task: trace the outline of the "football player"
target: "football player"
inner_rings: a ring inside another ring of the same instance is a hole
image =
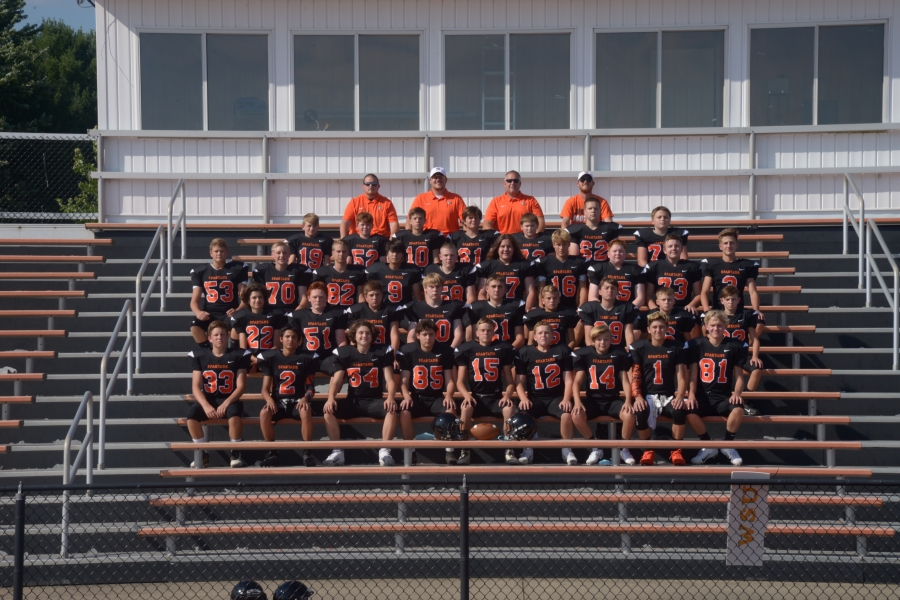
[[[240,304],[240,295],[248,280],[248,269],[245,264],[234,261],[228,261],[228,246],[224,239],[216,238],[210,242],[209,251],[213,262],[191,270],[192,294],[190,307],[195,316],[191,324],[191,333],[197,345],[207,342],[207,331],[210,324],[215,321],[224,321],[235,313]]]
[[[677,230],[671,226],[671,212],[665,206],[659,206],[652,211],[651,216],[653,227],[639,229],[634,232],[637,245],[637,261],[639,266],[645,267],[648,263],[662,259],[664,252],[664,242],[667,236],[676,235],[682,240],[682,247],[679,256],[682,260],[689,260],[687,248],[689,232],[683,229]]]
[[[520,300],[507,301],[506,296],[506,286],[503,277],[497,274],[489,276],[485,287],[488,299],[476,301],[472,304],[464,317],[463,323],[466,328],[466,338],[469,342],[475,338],[474,328],[481,319],[490,319],[494,324],[495,330],[491,341],[509,343],[517,350],[525,344],[523,319],[524,313],[524,302]]]
[[[763,363],[760,357],[760,339],[765,327],[765,322],[761,314],[754,310],[745,308],[739,309],[741,294],[734,286],[726,286],[719,292],[720,299],[727,322],[725,332],[725,336],[747,343],[750,349],[748,363],[753,369],[749,374],[746,389],[753,392],[757,389],[762,376]],[[754,416],[759,414],[758,410],[748,402],[744,401],[744,416]]]
[[[626,263],[627,249],[625,241],[619,238],[610,241],[608,248],[608,261],[594,264],[588,267],[587,274],[589,283],[588,300],[592,301],[599,300],[599,284],[602,279],[609,278],[616,282],[618,287],[618,293],[616,300],[624,302],[632,302],[635,307],[645,306],[646,300],[644,277],[642,273],[643,269],[634,263]]]
[[[532,266],[536,281],[540,284],[554,285],[561,294],[560,304],[563,308],[576,309],[587,301],[587,265],[584,260],[576,256],[569,256],[571,237],[567,230],[558,230],[553,232],[552,239],[554,253],[534,261]]]
[[[406,305],[414,301],[422,299],[422,274],[420,268],[405,264],[406,253],[403,243],[397,240],[390,240],[386,246],[386,263],[376,262],[365,270],[367,281],[380,281],[385,291],[385,303],[394,306]]]
[[[393,234],[392,238],[403,242],[407,252],[406,262],[408,266],[418,267],[424,275],[426,267],[438,261],[439,249],[445,238],[441,232],[435,229],[425,229],[426,214],[424,209],[418,207],[410,210],[407,219],[408,229],[402,229]]]
[[[267,307],[267,292],[259,283],[252,283],[242,291],[242,302],[250,307],[235,312],[227,321],[232,329],[231,334],[232,339],[238,342],[238,347],[251,351],[251,361],[255,366],[259,353],[275,348],[277,343],[276,334],[285,324],[288,319],[285,315],[271,312]]]
[[[291,254],[289,264],[298,264],[306,267],[311,270],[317,269],[325,264],[327,257],[331,256],[331,246],[333,242],[332,238],[319,232],[319,217],[313,213],[308,213],[303,218],[302,227],[303,233],[292,236],[284,241],[289,245]]]
[[[361,212],[356,217],[357,233],[349,235],[342,239],[348,242],[350,251],[347,257],[349,264],[355,265],[365,268],[370,266],[377,261],[386,262],[385,249],[388,239],[381,235],[371,233],[373,228],[374,220],[373,216],[367,212]]]
[[[702,259],[701,263],[703,278],[702,288],[703,292],[701,299],[704,313],[711,308],[708,293],[712,290],[713,299],[712,306],[720,310],[723,306],[719,300],[722,289],[726,286],[733,286],[738,290],[740,302],[737,309],[744,309],[743,289],[746,287],[750,295],[750,303],[752,308],[759,312],[760,303],[756,283],[760,264],[754,260],[737,258],[736,254],[738,247],[738,229],[729,228],[720,232],[718,236],[719,247],[722,252],[721,258]]]
[[[415,334],[416,323],[422,319],[429,319],[433,321],[437,329],[437,341],[443,343],[449,343],[452,348],[456,348],[465,341],[465,334],[462,323],[465,312],[465,305],[457,301],[442,301],[441,294],[444,282],[439,275],[433,273],[426,276],[423,281],[424,300],[415,302],[407,307],[407,312],[409,332],[406,343],[412,343],[416,341]]]
[[[551,253],[553,248],[550,234],[538,231],[539,223],[538,217],[532,213],[526,213],[520,219],[520,224],[521,232],[513,234],[520,247],[523,259],[530,262],[536,259],[544,257]]]
[[[331,375],[332,355],[334,350],[347,344],[346,335],[346,314],[343,308],[329,306],[325,284],[321,282],[314,282],[309,287],[307,293],[309,308],[301,309],[287,315],[289,319],[289,323],[300,331],[302,336],[300,348],[303,353],[316,354],[325,358],[321,366],[321,372]]]
[[[601,281],[599,287],[600,301],[585,302],[577,311],[581,321],[584,331],[590,332],[592,328],[604,324],[609,328],[611,336],[611,346],[616,349],[623,349],[630,345],[635,339],[634,330],[634,324],[640,314],[631,302],[617,302],[618,288],[616,282],[608,278]],[[576,340],[579,346],[582,340]]]
[[[590,197],[584,201],[584,212],[585,218],[584,222],[570,225],[566,228],[572,238],[572,245],[569,252],[573,255],[579,255],[590,265],[607,260],[608,247],[610,242],[618,237],[621,226],[615,223],[601,221],[600,199],[596,197]]]
[[[450,233],[449,238],[457,247],[459,256],[459,263],[468,264],[474,267],[481,263],[486,256],[499,232],[493,229],[482,231],[480,229],[482,217],[482,211],[477,206],[469,206],[464,211],[462,217],[463,228],[459,231]]]
[[[332,264],[313,270],[312,280],[325,283],[328,294],[328,305],[347,307],[364,300],[361,293],[363,285],[366,281],[366,273],[363,267],[353,264],[348,264],[350,245],[345,239],[333,241],[332,250]]]
[[[267,307],[272,313],[284,314],[290,312],[298,307],[300,300],[305,296],[307,288],[312,276],[312,271],[299,264],[288,264],[290,253],[289,245],[285,242],[277,242],[272,245],[272,263],[263,264],[257,267],[252,273],[253,281],[263,286],[268,293]]]
[[[442,290],[442,297],[444,301],[452,300],[467,303],[475,302],[478,298],[477,287],[477,276],[475,267],[465,264],[459,264],[457,249],[451,240],[446,240],[439,249],[439,264],[429,265],[425,270],[426,275],[434,273],[440,276],[444,283]]]
[[[519,300],[526,300],[526,310],[531,310],[536,303],[535,282],[530,263],[521,259],[521,250],[514,236],[509,234],[503,234],[496,238],[485,260],[477,268],[479,292],[479,299],[486,300],[487,296],[485,287],[488,276],[496,274],[503,277],[506,283],[506,301]]]
[[[577,331],[581,326],[579,316],[575,310],[567,309],[561,309],[559,305],[560,295],[558,290],[553,285],[547,285],[541,288],[539,295],[539,306],[523,316],[523,323],[528,344],[534,344],[533,329],[536,323],[543,321],[551,324],[554,329],[553,345],[564,343],[571,348],[575,347]]]
[[[665,258],[651,262],[645,266],[643,273],[649,298],[648,305],[651,311],[657,309],[654,299],[654,291],[656,287],[670,287],[675,291],[676,306],[696,314],[701,301],[701,286],[702,274],[698,263],[680,258],[683,248],[680,235],[672,234],[667,236],[664,241]]]
[[[676,306],[675,293],[671,288],[664,287],[656,289],[654,293],[655,303],[659,310],[667,315],[668,323],[666,339],[680,343],[685,342],[701,335],[698,316]],[[646,314],[639,314],[635,322],[636,338],[641,334],[646,334],[647,328]]]
[[[375,329],[375,336],[374,345],[380,345],[389,344],[393,347],[400,347],[399,323],[404,316],[403,308],[384,304],[383,299],[384,295],[381,282],[375,281],[367,281],[363,288],[363,296],[366,302],[355,304],[346,310],[346,322],[351,323],[359,320],[363,320],[371,324]]]

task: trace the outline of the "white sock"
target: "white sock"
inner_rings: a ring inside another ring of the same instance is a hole
[[[197,439],[193,439],[192,437],[192,441],[195,443],[206,443],[207,441],[207,439],[204,435],[204,437]]]
[[[448,452],[452,452],[455,450],[452,448],[445,448],[445,451]]]
[[[240,438],[236,439],[232,439],[229,441],[234,442],[240,442],[243,440]]]

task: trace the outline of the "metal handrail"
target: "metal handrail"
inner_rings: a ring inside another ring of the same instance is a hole
[[[93,394],[89,391],[85,393],[66,436],[64,443],[63,472],[63,485],[69,485],[75,478],[83,459],[86,459],[86,485],[93,485],[93,466],[92,462],[93,444]],[[69,491],[63,491],[61,534],[61,544],[60,557],[68,558],[69,510]],[[87,429],[74,463],[71,463],[71,446],[73,437],[86,411]]]
[[[859,240],[858,257],[858,289],[863,289],[864,251],[865,225],[865,201],[863,196],[858,189],[849,173],[844,173],[843,186],[844,203],[843,218],[843,254],[848,254],[848,218],[853,224]],[[849,197],[850,187],[857,197],[859,205],[859,226],[857,227],[853,213],[849,206]]]
[[[892,343],[892,352],[893,356],[892,369],[896,370],[900,369],[900,270],[885,241],[874,219],[869,219],[866,223],[867,230],[866,243],[866,306],[870,307],[872,303],[871,277],[874,272],[893,314]],[[871,251],[871,241],[873,234],[878,241],[892,269],[894,278],[893,299],[884,279]]]
[[[98,450],[98,463],[97,468],[101,470],[105,468],[105,435],[107,403],[121,370],[123,357],[127,365],[127,395],[132,395],[134,376],[133,359],[135,342],[138,338],[134,333],[132,327],[133,312],[131,300],[126,300],[110,338],[108,345],[101,360],[99,377],[100,403],[99,435]],[[127,322],[126,339],[111,376],[107,377],[108,363],[117,341],[122,327],[123,321]]]
[[[173,272],[173,243],[176,232],[180,225],[181,241],[181,259],[186,259],[186,197],[184,179],[182,178],[178,182],[172,196],[169,201],[167,211],[168,253],[168,262],[167,266],[168,278],[168,291],[172,294],[174,281]],[[179,194],[179,190],[182,203],[182,209],[174,229],[172,221],[174,204]]]
[[[157,280],[161,278],[160,283],[160,312],[164,312],[166,303],[166,277],[164,268],[166,263],[165,251],[166,245],[164,238],[165,224],[158,227],[135,279],[135,299],[136,323],[135,342],[136,366],[137,372],[141,373],[142,363],[142,315],[148,303]],[[145,293],[142,293],[142,282],[144,274],[157,244],[159,244],[160,254],[159,263],[153,275]]]

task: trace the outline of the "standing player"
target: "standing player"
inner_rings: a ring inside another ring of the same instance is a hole
[[[260,429],[266,442],[275,442],[274,424],[285,418],[295,418],[301,420],[301,433],[303,441],[313,441],[313,414],[310,402],[315,392],[312,378],[319,369],[319,355],[302,353],[299,348],[302,333],[295,325],[289,325],[282,329],[279,337],[282,348],[264,352],[258,359],[258,366],[263,375],[263,381],[261,391],[265,404],[260,413]],[[271,449],[257,465],[263,467],[274,467],[280,465],[279,452]],[[303,464],[308,467],[315,466],[315,461],[310,450],[304,450],[302,454]]]
[[[439,250],[439,264],[429,265],[424,272],[426,276],[433,273],[441,277],[443,281],[442,298],[445,302],[451,300],[467,303],[475,302],[478,298],[476,269],[470,265],[458,263],[458,255],[456,246],[449,240],[445,240]]]
[[[327,434],[330,440],[336,441],[340,439],[340,420],[358,417],[383,419],[382,438],[386,441],[393,439],[397,424],[396,384],[394,377],[394,349],[390,346],[377,346],[373,344],[375,333],[374,328],[367,321],[357,321],[346,331],[351,344],[334,350],[334,371],[329,391],[329,397],[323,408]],[[335,448],[323,463],[327,466],[339,466],[345,463],[343,450]],[[379,464],[384,467],[395,464],[389,448],[380,448],[379,453]],[[344,382],[345,376],[348,381],[348,390],[346,399],[339,402],[336,397]]]
[[[675,293],[676,306],[683,308],[693,313],[698,313],[697,308],[701,301],[701,284],[702,274],[698,263],[680,258],[682,254],[682,245],[681,238],[677,235],[669,235],[665,237],[664,246],[665,258],[647,264],[643,271],[646,283],[647,294],[650,299],[648,305],[651,310],[656,310],[654,291],[656,287],[668,287],[673,289]]]
[[[539,321],[534,328],[535,345],[527,345],[519,350],[516,360],[517,394],[519,398],[518,411],[527,412],[535,418],[547,415],[553,416],[561,420],[561,432],[563,439],[571,439],[572,435],[571,415],[573,383],[573,368],[570,349],[564,345],[551,345],[554,335],[552,324]],[[519,458],[519,464],[530,464],[533,460],[533,449],[525,448]],[[569,450],[568,455],[563,448],[563,459],[569,464],[573,464],[574,454]]]
[[[350,234],[356,233],[356,216],[362,212],[367,212],[374,217],[375,221],[372,233],[388,238],[399,229],[398,216],[392,201],[379,193],[380,183],[377,176],[371,173],[365,175],[362,186],[364,193],[350,200],[346,206],[340,228],[340,237],[343,238]]]
[[[651,216],[653,227],[640,229],[634,232],[637,245],[637,263],[642,267],[653,261],[660,260],[664,253],[664,242],[668,235],[678,235],[682,242],[681,259],[688,260],[687,248],[689,231],[684,229],[677,230],[671,226],[671,212],[665,206],[659,206],[652,211]]]
[[[449,239],[457,246],[460,263],[476,266],[486,259],[487,254],[491,247],[495,238],[500,233],[495,230],[480,231],[482,212],[477,206],[469,206],[464,211],[462,216],[463,228],[459,231],[450,234]]]
[[[747,343],[750,350],[748,362],[753,368],[746,386],[746,390],[753,391],[757,389],[762,376],[763,363],[760,357],[760,337],[764,330],[765,324],[761,314],[754,310],[745,308],[739,309],[741,295],[735,286],[725,286],[720,292],[719,299],[724,308],[723,311],[727,319],[725,336]],[[744,412],[746,416],[754,416],[760,413],[750,402],[744,401]]]
[[[534,344],[533,334],[534,326],[541,321],[551,324],[554,330],[553,345],[563,343],[574,349],[576,343],[576,332],[580,325],[580,318],[575,310],[560,308],[560,294],[556,287],[547,284],[539,291],[539,307],[528,312],[523,318],[523,323],[528,344]]]
[[[319,217],[313,213],[308,213],[303,218],[302,227],[303,233],[292,236],[284,241],[290,246],[291,257],[288,261],[292,264],[296,263],[311,269],[316,269],[324,265],[327,258],[331,256],[331,247],[333,239],[326,235],[319,233]]]
[[[599,290],[600,300],[585,303],[577,310],[585,331],[590,332],[593,328],[602,324],[609,328],[611,337],[611,347],[623,350],[635,341],[634,330],[634,324],[638,317],[639,313],[632,303],[616,301],[616,297],[618,293],[617,283],[610,279],[605,279],[600,282]]]
[[[349,243],[350,252],[349,259],[354,266],[369,267],[377,261],[385,262],[385,247],[389,238],[376,234],[372,234],[373,216],[365,211],[357,215],[357,233],[349,235],[342,239]]]
[[[410,208],[422,208],[426,214],[425,228],[438,230],[445,236],[458,231],[466,207],[463,199],[458,195],[446,189],[447,180],[446,171],[441,167],[434,167],[429,174],[430,190],[416,196]],[[411,224],[407,222],[407,230]]]
[[[587,273],[589,283],[588,300],[599,300],[599,284],[602,279],[609,278],[616,282],[618,287],[618,294],[616,300],[624,302],[631,302],[637,307],[644,306],[646,302],[645,285],[641,267],[633,263],[626,263],[627,250],[625,240],[615,239],[609,242],[608,253],[609,261],[596,263],[588,267]]]
[[[324,266],[313,271],[312,277],[313,281],[323,282],[326,286],[328,294],[327,304],[333,306],[349,307],[355,303],[364,301],[361,294],[362,286],[366,280],[366,271],[358,265],[347,265],[351,245],[345,240],[335,240],[332,247],[332,264]]]
[[[259,355],[263,352],[276,347],[276,333],[284,326],[288,319],[284,314],[272,312],[267,305],[266,291],[259,283],[253,283],[246,287],[241,294],[242,300],[249,308],[239,310],[230,317],[228,323],[232,329],[232,339],[237,341],[240,348],[251,351],[251,360],[255,364]]]
[[[470,307],[464,318],[464,325],[467,329],[466,339],[470,341],[475,339],[474,325],[486,318],[494,324],[493,342],[509,343],[517,350],[525,345],[525,341],[523,321],[524,311],[524,302],[520,300],[507,301],[505,283],[502,277],[498,275],[490,275],[485,287],[488,299],[474,302]]]
[[[674,292],[671,288],[664,287],[656,289],[654,295],[655,303],[659,310],[666,314],[668,320],[666,340],[673,341],[682,344],[700,335],[699,317],[681,308],[676,307]],[[635,331],[646,333],[647,329],[647,321],[642,313],[635,322]],[[635,337],[641,337],[637,333]]]
[[[734,286],[738,291],[740,296],[739,309],[744,309],[743,292],[745,285],[749,292],[751,305],[754,310],[759,311],[760,303],[756,283],[760,266],[757,261],[737,258],[736,254],[738,246],[738,229],[724,229],[718,236],[719,247],[722,252],[721,258],[702,259],[701,263],[703,276],[701,303],[704,311],[708,311],[710,307],[708,293],[712,288],[713,298],[712,307],[719,309],[723,307],[719,301],[721,291],[726,286]]]
[[[435,229],[425,229],[426,215],[423,208],[412,208],[408,214],[407,223],[408,229],[400,230],[391,237],[404,243],[407,255],[407,265],[418,267],[424,275],[425,268],[438,261],[439,249],[444,240],[443,234]]]
[[[590,265],[608,260],[607,256],[609,243],[618,237],[621,225],[610,222],[601,222],[601,207],[600,200],[595,197],[589,197],[584,204],[584,222],[571,225],[566,228],[572,238],[572,245],[570,252],[574,255],[579,255]]]
[[[714,310],[706,313],[704,321],[707,337],[694,340],[689,343],[687,349],[690,374],[689,398],[698,404],[700,415],[726,417],[726,430],[724,441],[734,441],[743,417],[743,372],[747,365],[747,344],[724,336],[728,320],[722,311]],[[719,454],[719,450],[712,448],[703,448],[692,460],[692,464],[702,464]],[[725,448],[721,451],[734,466],[741,466],[743,462],[737,450]],[[696,431],[701,440],[711,439],[701,421],[702,432]]]
[[[602,324],[591,329],[588,337],[591,343],[573,353],[575,371],[572,416],[573,424],[587,440],[593,437],[588,421],[604,415],[622,420],[622,440],[629,440],[636,425],[640,439],[648,440],[652,434],[648,424],[649,411],[646,402],[636,403],[632,397],[631,380],[632,359],[626,351],[611,348],[611,335],[608,327]],[[628,448],[620,448],[620,458],[626,465],[635,465],[635,460]],[[603,458],[603,450],[593,449],[587,461],[588,465],[600,463]],[[624,392],[625,400],[620,400],[620,392]],[[584,391],[584,398],[581,397],[580,391]]]
[[[386,292],[385,303],[394,306],[406,305],[414,301],[422,299],[422,274],[420,268],[405,264],[406,254],[403,243],[395,239],[389,241],[386,246],[386,263],[376,262],[366,269],[365,273],[368,281],[380,281]]]
[[[532,308],[536,302],[535,293],[535,282],[530,263],[521,259],[521,251],[515,238],[507,233],[497,237],[486,258],[477,268],[479,295],[479,299],[487,299],[485,287],[487,278],[495,274],[504,278],[506,285],[506,296],[507,301],[516,300],[525,300],[527,309]]]
[[[588,292],[587,287],[587,265],[584,260],[576,256],[569,256],[571,237],[567,231],[562,229],[553,232],[552,239],[554,253],[544,258],[539,258],[534,261],[532,266],[536,281],[540,284],[553,285],[561,293],[560,304],[563,308],[576,309],[587,301]]]
[[[281,314],[289,313],[298,306],[300,301],[305,295],[312,273],[305,266],[298,264],[288,264],[290,253],[289,245],[285,242],[276,242],[272,247],[272,256],[273,262],[260,265],[257,269],[252,272],[252,277],[255,282],[263,286],[268,293],[267,303],[270,311]]]
[[[553,247],[551,237],[546,231],[538,231],[539,220],[533,213],[525,213],[520,220],[520,226],[521,232],[513,234],[519,245],[524,260],[529,261],[545,257],[552,252]]]
[[[300,351],[309,354],[317,354],[324,359],[321,371],[330,375],[330,364],[332,354],[335,349],[346,345],[346,314],[343,308],[328,305],[325,283],[315,282],[308,288],[307,295],[309,308],[301,309],[288,314],[290,325],[300,330],[302,337]]]
[[[601,203],[601,219],[605,222],[612,222],[614,216],[606,199],[596,196],[592,192],[595,183],[591,173],[586,171],[583,171],[578,174],[577,183],[580,193],[567,199],[560,213],[562,221],[561,227],[565,229],[572,224],[581,223],[585,222],[584,208],[584,204],[587,199],[591,197],[595,197],[599,199]]]
[[[194,443],[207,443],[201,424],[210,419],[228,419],[229,438],[233,442],[240,442],[242,438],[242,423],[243,405],[240,399],[245,389],[247,373],[250,366],[250,353],[242,349],[228,350],[229,329],[225,322],[213,320],[208,327],[210,348],[197,347],[189,353],[192,371],[192,391],[196,402],[190,406],[187,416],[187,427]],[[237,468],[246,466],[239,451],[232,450],[230,454],[230,467]],[[209,455],[205,450],[202,454],[201,469],[209,465]]]
[[[508,344],[492,342],[494,331],[494,323],[488,319],[480,319],[475,325],[475,341],[468,342],[456,349],[454,357],[458,367],[457,376],[457,386],[463,398],[460,409],[463,431],[471,430],[474,417],[502,417],[504,424],[517,410],[512,398],[515,388],[512,372],[512,366],[517,352]],[[507,464],[518,464],[518,459],[511,448],[504,453]]]
[[[207,341],[207,329],[213,321],[224,321],[234,313],[240,304],[240,294],[248,279],[248,269],[245,264],[234,261],[228,261],[228,246],[224,239],[216,238],[210,242],[209,251],[213,262],[191,270],[192,294],[190,307],[195,316],[191,324],[191,332],[196,344],[202,344]]]
[[[365,301],[354,305],[346,309],[346,323],[352,323],[358,320],[364,320],[374,327],[375,334],[374,345],[382,345],[389,344],[393,347],[400,347],[399,321],[404,317],[403,307],[383,304],[384,294],[382,284],[377,281],[367,281],[363,288],[362,294]]]
[[[465,336],[462,321],[465,312],[464,303],[457,301],[442,301],[441,296],[443,281],[439,275],[433,273],[426,276],[423,281],[424,301],[414,302],[406,308],[409,322],[409,331],[407,342],[412,343],[416,341],[415,334],[416,323],[423,319],[429,319],[434,322],[437,332],[437,342],[449,343],[454,349],[464,342]]]
[[[510,171],[505,175],[504,182],[505,191],[503,195],[493,198],[489,204],[484,217],[484,229],[497,229],[502,234],[512,234],[520,231],[520,218],[527,213],[533,213],[538,217],[539,221],[538,231],[544,231],[544,217],[541,206],[535,198],[521,193],[522,177],[517,171]]]

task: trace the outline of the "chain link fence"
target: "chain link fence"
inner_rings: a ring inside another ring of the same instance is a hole
[[[90,178],[90,172],[96,170],[96,143],[90,136],[83,134],[48,134],[0,133],[0,220],[7,222],[63,222],[97,220],[97,181]]]
[[[615,480],[525,481],[513,478],[487,483],[441,480],[336,482],[242,485],[188,483],[181,486],[94,488],[81,487],[25,489],[19,501],[11,488],[0,491],[2,550],[0,554],[0,583],[14,599],[145,598],[228,599],[239,580],[255,580],[270,597],[281,582],[301,580],[318,598],[457,599],[462,600],[628,598],[680,599],[736,597],[766,599],[896,599],[900,593],[900,548],[895,531],[900,524],[900,482],[834,482],[659,480]]]

